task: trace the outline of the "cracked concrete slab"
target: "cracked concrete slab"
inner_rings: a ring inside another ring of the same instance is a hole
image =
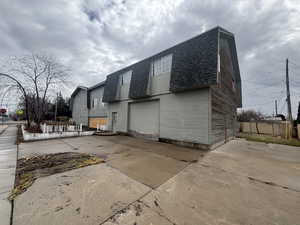
[[[279,224],[292,225],[299,224],[300,218],[299,208],[300,204],[300,193],[261,183],[253,182],[246,177],[217,168],[208,166],[196,165],[191,165],[176,176],[146,196],[141,200],[152,209],[168,218],[175,224],[183,224],[188,225],[201,224],[205,225],[220,224],[243,224],[247,225],[254,224]]]
[[[31,155],[42,154],[56,153],[65,152],[69,152],[73,150],[71,147],[61,142],[61,140],[57,139],[57,140],[37,141],[33,142],[29,142],[21,143],[19,146],[19,158],[27,157]]]
[[[276,177],[280,183],[285,183],[284,174],[279,172],[284,168],[274,169],[273,163],[278,165],[278,167],[285,167],[290,164],[293,165],[286,167],[290,174],[285,174],[287,177],[291,176],[295,183],[300,182],[297,178],[300,157],[298,154],[300,148],[294,148],[290,155],[284,151],[286,146],[281,146],[277,149],[266,149],[266,146],[259,143],[246,143],[242,140],[239,140],[230,142],[216,151],[210,152],[200,161],[187,167],[175,176],[139,200],[139,203],[147,207],[147,212],[140,211],[138,216],[135,215],[135,208],[133,207],[120,215],[118,214],[104,225],[120,224],[125,225],[139,224],[139,222],[147,224],[157,224],[156,219],[165,219],[171,224],[176,224],[193,225],[197,224],[212,225],[232,225],[241,224],[245,225],[260,224],[269,224],[292,225],[299,224],[300,218],[299,208],[300,206],[300,193],[285,184],[285,186],[251,177],[248,175],[251,174],[270,179]],[[278,160],[286,161],[284,163],[278,163]],[[255,167],[255,173],[252,172]],[[268,175],[273,173],[272,177]],[[269,162],[264,164],[263,161]],[[228,156],[231,160],[227,160]]]
[[[224,145],[206,155],[202,161],[202,164],[206,164],[224,169],[224,170],[240,174],[244,176],[251,177],[268,182],[276,183],[281,186],[287,186],[293,189],[300,191],[300,148],[296,147],[281,145],[273,145],[256,142],[251,142],[243,140],[234,140],[226,145]]]
[[[204,153],[200,151],[152,141],[134,138],[126,136],[87,136],[89,137],[70,138],[66,139],[43,141],[39,142],[23,143],[20,146],[20,157],[27,156],[33,154],[41,154],[63,152],[71,151],[91,154],[95,154],[106,160],[108,164],[141,183],[153,188],[157,187],[183,169],[191,161],[197,161]]]
[[[120,224],[124,225],[128,224],[133,225],[150,225],[148,224],[157,225],[175,225],[167,219],[162,216],[161,216],[147,206],[141,202],[136,202],[115,215],[115,216],[111,218],[102,225],[113,225]]]
[[[86,224],[90,225],[99,224],[113,215],[117,212],[148,193],[150,189],[144,185],[137,182],[122,174],[116,170],[105,165],[105,164],[90,166],[83,168],[38,179],[27,191],[19,196],[15,200],[15,204],[13,225],[35,225],[46,224],[59,225],[63,224],[70,225],[79,225]]]
[[[209,152],[196,163],[189,164],[182,161],[181,155],[177,158],[168,153],[159,154],[159,147],[154,146],[155,151],[150,150],[147,144],[144,150],[139,139],[136,144],[133,139],[127,137],[121,138],[115,137],[91,137],[64,139],[60,145],[75,148],[80,152],[91,153],[106,157],[107,161],[106,169],[99,169],[92,172],[77,172],[87,168],[71,171],[74,176],[60,177],[62,173],[38,180],[28,191],[19,196],[16,202],[16,208],[18,224],[83,224],[103,224],[107,225],[120,224],[124,225],[175,224],[193,225],[198,224],[221,225],[250,225],[257,224],[300,225],[300,195],[299,188],[300,148],[236,140],[230,142],[213,151]],[[43,152],[52,151],[50,144],[47,150],[43,148]],[[141,183],[157,188],[152,190]],[[122,182],[119,177],[123,177],[126,182]],[[92,179],[97,184],[94,189]],[[26,209],[24,214],[21,209]],[[124,183],[130,183],[124,187]],[[138,194],[130,194],[132,191]],[[108,173],[111,170],[115,172]]]
[[[119,157],[107,162],[111,166],[118,169],[118,170],[141,183],[142,183],[153,188],[157,187],[175,175],[188,165],[186,162],[178,161],[174,159],[159,155],[148,152],[138,151],[131,150],[131,151],[120,154]]]
[[[107,137],[103,137],[104,140],[114,145],[126,146],[126,147],[130,149],[141,150],[145,152],[149,152],[153,153],[167,157],[172,158],[179,161],[189,162],[193,162],[198,160],[199,158],[205,154],[205,152],[198,150],[184,147],[178,146],[171,144],[154,141],[144,139],[125,136],[109,136]]]
[[[20,150],[21,154],[25,156],[31,154],[33,154],[37,152],[41,152],[42,154],[51,153],[51,152],[56,153],[60,149],[56,148],[51,149],[50,146],[59,146],[64,149],[68,146],[70,151],[84,151],[85,153],[104,154],[112,154],[113,152],[117,152],[125,150],[140,150],[150,152],[175,159],[181,161],[189,162],[198,160],[199,157],[203,156],[204,152],[197,150],[173,145],[164,143],[141,139],[125,136],[88,136],[84,137],[68,138],[63,139],[51,140],[34,142],[22,143]]]

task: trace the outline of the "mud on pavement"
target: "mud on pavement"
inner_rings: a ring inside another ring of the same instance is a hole
[[[13,199],[18,195],[26,191],[34,182],[37,178],[46,176],[67,171],[74,169],[106,162],[104,160],[97,156],[82,153],[66,152],[64,153],[48,154],[22,158],[17,161],[17,166],[16,175],[15,186],[10,195],[9,200]]]

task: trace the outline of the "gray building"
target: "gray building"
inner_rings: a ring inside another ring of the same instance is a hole
[[[219,27],[217,27],[202,34],[134,64],[111,74],[107,76],[102,101],[106,103],[107,127],[115,132],[120,132],[152,139],[203,148],[211,148],[233,137],[236,131],[236,114],[237,108],[242,106],[241,87],[241,81],[234,36],[233,34]]]
[[[84,126],[88,126],[88,118],[87,97],[87,93],[88,89],[87,87],[79,86],[74,90],[74,91],[71,96],[71,101],[72,119],[78,124],[83,124]]]
[[[89,88],[81,86],[77,87],[72,94],[71,97],[72,119],[78,124],[82,124],[89,127],[93,128],[97,128],[97,123],[100,127],[100,125],[107,125],[107,109],[106,105],[102,100],[104,90],[105,82],[101,82]]]

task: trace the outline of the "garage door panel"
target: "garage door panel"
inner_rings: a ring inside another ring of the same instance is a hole
[[[129,106],[129,132],[135,135],[142,135],[146,137],[159,137],[159,101],[146,101],[148,102],[130,103]]]

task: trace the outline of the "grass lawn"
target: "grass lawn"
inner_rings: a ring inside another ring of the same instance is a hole
[[[300,147],[300,140],[296,139],[286,139],[269,136],[259,135],[240,134],[239,134],[237,137],[244,138],[249,141],[253,141],[260,142],[269,143],[280,144],[294,146]]]

